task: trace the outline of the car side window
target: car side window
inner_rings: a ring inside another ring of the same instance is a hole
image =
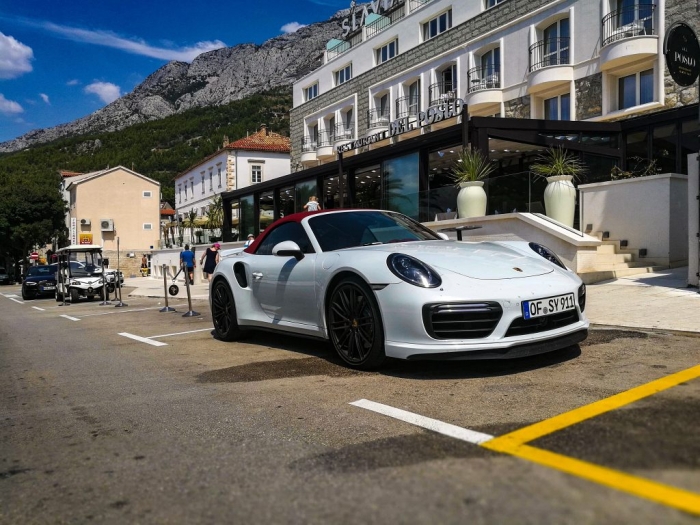
[[[275,245],[284,241],[293,241],[298,245],[303,253],[314,253],[314,250],[308,237],[301,224],[294,222],[288,222],[278,226],[263,239],[256,251],[256,255],[272,255],[272,251]]]

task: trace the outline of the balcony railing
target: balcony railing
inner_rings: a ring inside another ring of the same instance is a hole
[[[362,33],[358,32],[351,37],[347,40],[342,41],[338,44],[331,48],[326,50],[327,60],[329,61],[344,53],[348,51],[362,42]]]
[[[334,141],[347,140],[354,140],[354,128],[350,126],[351,127],[346,127],[344,123],[339,123],[335,125],[334,132]]]
[[[407,96],[396,99],[396,112],[397,118],[413,117],[417,116],[419,111],[420,105],[420,98],[417,94],[413,96]]]
[[[633,6],[627,7],[610,13],[602,19],[602,45],[604,46],[619,40],[632,37],[646,35],[652,35],[656,34],[654,19],[655,4],[638,4]]]
[[[412,12],[420,8],[434,0],[409,0],[409,11]]]
[[[388,127],[390,120],[389,110],[387,108],[383,111],[379,109],[373,109],[368,111],[367,127],[371,129],[371,128],[384,127]]]
[[[399,5],[398,8],[382,16],[376,20],[370,23],[365,25],[366,33],[366,38],[368,39],[394,24],[400,20],[405,16],[405,9],[404,5]]]
[[[309,136],[305,136],[302,140],[302,152],[314,152],[317,148],[317,138]]]
[[[570,64],[569,50],[570,38],[567,36],[539,41],[529,47],[529,51],[530,62],[529,71],[531,72],[549,66],[566,65]]]
[[[325,131],[320,131],[318,135],[317,148],[331,146],[334,140],[334,130],[323,130]]]
[[[456,81],[444,81],[433,84],[429,86],[429,106],[439,105],[438,104],[455,100],[458,96],[458,87]]]
[[[500,64],[495,64],[483,67],[479,66],[471,69],[468,72],[468,92],[471,93],[477,91],[488,89],[495,89],[501,87],[500,78]]]

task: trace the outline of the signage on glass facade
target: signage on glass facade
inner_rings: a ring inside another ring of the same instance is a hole
[[[350,15],[341,21],[341,26],[343,30],[342,37],[347,36],[349,32],[354,31],[363,26],[370,11],[377,15],[390,9],[394,4],[395,0],[374,0],[365,5],[361,6],[356,12],[356,2],[353,0],[350,7]],[[359,22],[357,15],[359,11]]]
[[[700,71],[700,46],[697,38],[693,30],[687,25],[683,23],[676,23],[668,29],[664,43],[664,53],[669,71],[674,81],[681,86],[689,86],[693,84],[697,78]]]
[[[455,100],[439,104],[429,108],[426,111],[418,112],[416,116],[401,117],[389,123],[388,130],[367,136],[337,147],[337,152],[341,153],[356,149],[417,129],[451,118],[455,117],[461,114],[464,103],[463,99],[455,99]]]

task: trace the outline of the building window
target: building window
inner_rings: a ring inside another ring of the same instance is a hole
[[[193,178],[190,182],[190,187],[193,198],[194,196],[194,183]]]
[[[181,185],[178,185],[178,202],[181,203],[182,201],[182,189]]]
[[[387,44],[376,50],[376,60],[377,64],[383,63],[390,59],[395,57],[398,53],[398,40],[395,40]]]
[[[144,223],[143,225],[143,229],[146,230],[152,230],[152,224],[150,223]]]
[[[221,169],[222,168],[218,167],[218,187],[221,188],[222,186],[222,176]]]
[[[152,196],[152,192],[150,191],[143,191],[143,197],[146,198],[151,198]]]
[[[312,100],[312,99],[317,97],[319,93],[318,90],[318,83],[308,87],[304,90],[305,92],[305,97],[306,101]]]
[[[634,106],[648,103],[653,101],[653,69],[650,69],[623,77],[618,78],[618,109],[620,110],[629,108]]]
[[[485,0],[485,8],[487,9],[495,6],[501,3],[506,0]]]
[[[213,173],[211,169],[210,168],[209,175],[209,190],[212,191],[213,191]]]
[[[254,184],[262,182],[262,169],[261,165],[251,165],[251,184]]]
[[[350,80],[352,76],[352,69],[351,64],[335,72],[335,81],[336,85],[340,85]]]
[[[567,93],[562,95],[544,100],[544,115],[546,120],[559,120],[566,121],[570,120],[570,100],[571,102],[570,94]]]
[[[201,174],[201,194],[204,194],[205,192],[205,175],[203,174]]]
[[[431,39],[440,34],[446,31],[452,27],[452,22],[451,9],[423,24],[423,37],[424,41]]]

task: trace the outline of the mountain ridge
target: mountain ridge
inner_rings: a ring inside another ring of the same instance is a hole
[[[199,54],[190,64],[172,60],[152,73],[132,91],[93,113],[70,122],[47,128],[34,130],[14,139],[0,143],[0,153],[12,153],[61,138],[94,133],[117,131],[136,124],[160,119],[198,107],[222,105],[276,88],[290,85],[321,65],[325,44],[332,38],[337,38],[341,33],[341,20],[350,10],[340,10],[327,20],[301,27],[296,32],[273,37],[262,44],[244,43]]]

